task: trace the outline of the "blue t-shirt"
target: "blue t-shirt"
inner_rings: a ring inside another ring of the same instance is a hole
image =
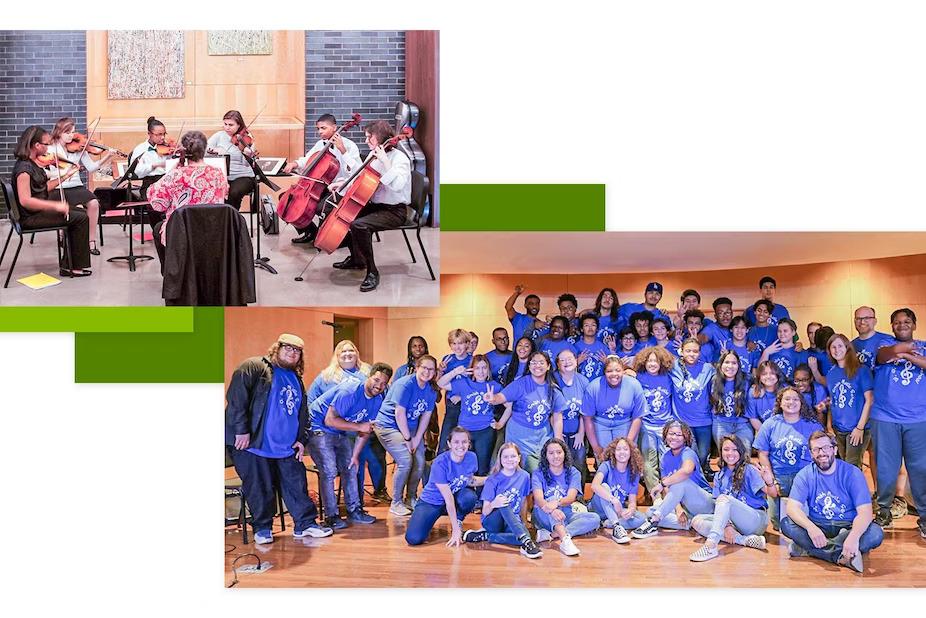
[[[811,464],[812,460],[809,448],[809,437],[814,431],[823,430],[822,426],[817,422],[800,419],[793,424],[786,422],[782,414],[775,414],[764,422],[757,433],[753,445],[758,451],[767,451],[774,475],[789,475],[794,474],[805,466]]]
[[[619,311],[617,317],[612,318],[610,312],[607,315],[598,315],[599,327],[596,336],[599,340],[603,340],[605,336],[610,334],[612,336],[617,340],[619,331],[626,325],[626,320],[621,317]]]
[[[512,326],[512,341],[515,342],[522,337],[526,337],[533,338],[535,318],[525,314],[516,311],[514,318],[510,319],[510,322]]]
[[[575,467],[565,467],[562,473],[555,475],[551,474],[551,482],[547,482],[544,476],[542,468],[538,467],[531,475],[531,490],[537,489],[541,489],[545,500],[550,501],[565,498],[570,489],[575,489],[580,496],[582,492],[580,481],[581,475]]]
[[[509,351],[504,354],[494,349],[487,353],[486,357],[489,363],[491,378],[499,382],[501,382],[508,368],[508,366],[513,356],[513,352]]]
[[[601,376],[604,370],[604,363],[595,356],[599,353],[603,353],[606,357],[611,352],[604,343],[597,339],[591,344],[585,343],[583,338],[578,338],[573,345],[578,355],[583,352],[587,352],[587,358],[578,365],[577,372],[584,376],[589,381]]]
[[[616,425],[637,418],[642,417],[646,410],[646,401],[641,384],[632,376],[624,375],[617,387],[613,387],[608,384],[605,375],[590,382],[585,391],[581,412],[582,416],[591,416],[596,417],[607,423]]]
[[[550,360],[551,366],[555,368],[557,365],[556,360],[560,352],[566,349],[570,350],[577,354],[574,346],[565,338],[557,341],[545,338],[541,342],[539,348],[548,358]]]
[[[753,464],[746,463],[742,485],[737,493],[733,491],[732,483],[733,471],[725,465],[715,476],[714,481],[713,495],[716,498],[722,495],[729,495],[743,502],[754,509],[763,509],[768,508],[764,491],[765,484],[758,469]]]
[[[821,375],[825,377],[829,370],[834,365],[825,351],[812,348],[807,351],[807,359],[814,357],[817,361],[818,370]]]
[[[731,339],[727,345],[727,349],[731,350],[736,353],[740,361],[740,365],[742,370],[747,376],[751,375],[753,368],[757,366],[761,352],[754,351],[750,352],[746,345],[742,346],[735,345]]]
[[[851,341],[856,351],[860,363],[867,366],[870,370],[875,371],[876,363],[877,350],[884,345],[890,345],[896,340],[890,335],[876,331],[873,336],[866,340],[862,340],[859,336]]]
[[[644,372],[637,375],[637,379],[643,388],[643,392],[647,407],[642,419],[643,426],[650,431],[661,431],[662,427],[669,421],[676,420],[673,413],[672,398],[673,385],[670,377],[667,373],[654,375]]]
[[[873,390],[873,375],[866,365],[861,365],[852,379],[848,378],[844,369],[837,365],[832,367],[826,376],[827,384],[831,397],[831,410],[833,427],[840,432],[848,433],[855,429],[861,416],[865,401],[865,393]],[[869,428],[870,423],[866,423],[865,429]]]
[[[741,415],[737,414],[735,403],[735,379],[724,379],[724,392],[719,412],[715,410],[715,417],[720,420],[732,422],[735,421],[748,422],[745,410],[746,398],[744,390],[742,398],[743,404],[743,409]],[[748,390],[748,386],[744,384],[743,389]]]
[[[870,417],[876,420],[897,423],[917,423],[926,421],[926,372],[909,361],[900,359],[877,366],[874,378],[874,402]],[[921,356],[926,355],[926,341],[915,341],[915,351]],[[885,345],[894,345],[897,341],[892,339]]]
[[[459,376],[464,379],[454,379],[451,383],[451,394],[461,397],[461,411],[459,417],[459,425],[470,431],[478,431],[488,428],[494,420],[494,406],[486,402],[483,398],[483,394],[487,392],[488,387],[492,387],[494,393],[502,390],[501,385],[495,381],[478,382],[469,377]]]
[[[732,335],[729,329],[725,328],[714,322],[711,321],[703,326],[701,333],[708,338],[708,342],[702,346],[702,358],[704,355],[704,348],[707,347],[711,350],[711,355],[708,362],[716,362],[719,358],[722,349],[730,349],[732,346]]]
[[[365,382],[359,382],[352,380],[347,380],[327,391],[315,400],[309,408],[310,416],[310,429],[337,435],[345,435],[349,432],[335,429],[325,424],[325,418],[330,407],[334,407],[338,415],[346,421],[354,423],[362,423],[375,419],[386,395],[382,393],[372,398],[368,398],[365,393]]]
[[[755,351],[761,352],[769,345],[777,340],[777,326],[771,323],[764,327],[754,326],[750,327],[747,333],[747,342],[752,342],[756,344]]]
[[[787,308],[779,304],[775,304],[771,315],[769,319],[769,324],[773,325],[777,325],[780,320],[784,318],[789,318],[790,316]],[[744,316],[749,324],[755,324],[756,322],[755,312],[753,306],[748,306],[744,313]]]
[[[812,389],[809,391],[801,393],[802,397],[809,407],[816,412],[816,405],[825,400],[828,395],[826,387],[814,381],[812,384]]]
[[[699,361],[692,366],[684,365],[683,359],[677,359],[670,375],[673,382],[673,405],[675,416],[692,427],[712,425],[713,417],[709,394],[710,386],[716,371],[713,365]]]
[[[566,384],[558,371],[554,375],[566,404],[563,414],[563,435],[573,435],[578,432],[582,405],[585,391],[589,385],[589,381],[583,376],[579,374],[575,374],[571,385]]]
[[[551,388],[547,383],[537,384],[531,374],[516,379],[501,391],[506,401],[512,403],[512,413],[511,420],[525,427],[532,428],[538,428],[548,423],[550,415],[555,412],[561,413],[565,411],[566,403],[558,388]]]
[[[684,461],[691,461],[694,465],[694,469],[689,478],[693,481],[700,487],[711,492],[711,486],[704,477],[701,469],[697,453],[690,447],[684,446],[676,456],[670,448],[664,453],[661,462],[661,466],[662,478],[668,477],[676,472],[681,468]]]
[[[405,376],[415,374],[415,367],[414,362],[406,362],[397,365],[392,377],[390,383],[393,383],[400,378]]]
[[[467,451],[460,463],[453,461],[450,451],[445,451],[439,455],[432,461],[429,479],[420,496],[421,500],[431,505],[438,506],[444,505],[445,501],[436,484],[448,484],[453,495],[470,484],[478,468],[477,455],[472,451]]]
[[[871,504],[871,495],[863,474],[857,467],[836,458],[833,463],[835,470],[830,474],[823,474],[816,465],[808,465],[796,475],[788,498],[804,505],[811,520],[817,524],[850,524],[854,519],[860,506]]]
[[[619,310],[619,315],[623,321],[629,324],[630,318],[634,313],[645,311],[650,311],[653,315],[653,319],[663,317],[671,322],[669,315],[659,308],[649,309],[646,308],[644,303],[624,303]]]
[[[293,445],[299,437],[299,412],[302,401],[302,387],[300,379],[294,371],[275,366],[272,372],[272,379],[263,419],[263,430],[260,444],[253,444],[246,451],[256,455],[269,458],[282,458],[294,455]]]
[[[406,412],[406,418],[409,431],[413,434],[417,431],[420,415],[432,412],[436,403],[437,393],[428,382],[422,387],[418,386],[417,378],[414,374],[399,379],[390,386],[374,423],[384,428],[399,430],[396,421],[396,406],[402,406]]]
[[[607,485],[612,496],[617,497],[621,505],[626,506],[630,495],[636,496],[640,480],[640,475],[631,473],[629,462],[624,471],[622,472],[612,465],[610,461],[605,461],[598,468],[597,473],[603,473],[603,483]]]
[[[510,476],[505,475],[503,471],[490,475],[486,480],[482,490],[481,499],[490,502],[500,495],[506,495],[509,499],[508,508],[512,509],[515,513],[519,513],[523,503],[531,491],[531,482],[530,475],[520,467]]]
[[[801,364],[806,364],[808,355],[806,351],[798,352],[792,347],[784,349],[769,355],[768,359],[776,364],[789,382],[793,381],[794,370]]]
[[[309,405],[318,397],[331,388],[339,384],[340,382],[325,380],[321,372],[311,384],[307,392],[307,402]],[[352,369],[343,369],[341,382],[350,380],[360,381],[364,381],[366,377],[362,372],[358,366]]]
[[[442,362],[446,362],[446,367],[443,374],[449,373],[459,367],[469,368],[472,361],[472,355],[467,353],[464,358],[460,359],[456,357],[456,355],[451,353],[446,355],[442,358]],[[456,381],[466,377],[462,374],[454,377],[451,381]]]
[[[771,417],[774,412],[777,394],[777,390],[769,392],[762,387],[762,394],[758,397],[754,397],[754,392],[752,386],[747,390],[746,399],[746,416],[764,422]]]

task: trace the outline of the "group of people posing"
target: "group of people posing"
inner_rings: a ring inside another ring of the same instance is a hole
[[[186,205],[226,203],[239,210],[244,197],[254,191],[256,181],[253,161],[259,152],[250,136],[246,147],[238,138],[249,132],[241,113],[231,109],[223,117],[223,129],[208,138],[200,131],[186,131],[176,143],[168,138],[165,124],[152,116],[147,120],[147,137],[128,154],[128,165],[134,164],[134,178],[141,180],[141,199],[150,203],[144,214],[152,226],[157,253],[163,267],[166,243],[166,224],[173,212]],[[96,195],[85,187],[80,175],[82,170],[92,173],[110,162],[116,151],[107,150],[96,160],[83,149],[67,148],[77,137],[75,118],[64,117],[58,121],[51,133],[38,126],[30,126],[21,135],[15,148],[16,161],[12,174],[12,186],[21,208],[23,231],[67,223],[68,259],[61,263],[61,276],[78,277],[90,275],[90,255],[101,255],[96,243],[100,204]],[[361,215],[352,224],[344,245],[350,248],[350,257],[334,266],[346,269],[365,269],[366,275],[360,289],[367,292],[377,287],[380,276],[373,257],[372,239],[373,233],[403,224],[411,199],[411,163],[400,149],[385,152],[381,145],[395,135],[389,122],[379,120],[365,125],[366,142],[373,158],[370,166],[381,174],[380,183]],[[351,171],[363,164],[356,144],[335,134],[338,125],[334,116],[325,113],[315,122],[319,140],[304,156],[287,166],[287,172],[303,164],[313,155],[329,145],[341,164],[341,172],[329,190],[341,190]],[[207,155],[228,156],[228,173],[208,164],[204,159]],[[300,242],[310,242],[317,228],[314,224],[300,236]],[[169,163],[181,151],[183,164],[168,170]]]
[[[762,549],[769,522],[791,540],[791,556],[809,555],[862,571],[862,555],[880,544],[890,519],[903,462],[919,516],[919,531],[926,539],[926,343],[913,339],[917,316],[905,307],[891,314],[892,335],[877,332],[874,309],[856,309],[854,339],[815,324],[808,349],[801,346],[786,308],[774,302],[775,281],[768,276],[760,282],[763,297],[738,317],[727,297],[714,300],[714,320],[704,317],[697,291],[685,290],[674,319],[658,307],[663,287],[657,282],[647,285],[644,303],[619,305],[614,289],[601,290],[593,309],[580,312],[574,295],[559,296],[557,316],[539,319],[540,298],[528,295],[521,314],[514,306],[524,290],[519,285],[505,304],[516,341],[512,350],[507,327],[492,331],[492,351],[480,354],[477,334],[458,328],[448,334],[449,353],[436,360],[423,337],[411,337],[403,364],[363,363],[353,342],[339,342],[330,363],[294,403],[305,409],[301,422],[292,420],[275,456],[291,459],[307,448],[320,471],[323,525],[304,519],[304,526],[326,531],[376,520],[364,511],[360,491],[368,468],[378,497],[390,500],[390,515],[409,518],[405,538],[410,545],[424,544],[438,518],[448,514],[451,525],[449,544],[486,541],[517,546],[530,559],[543,554],[537,542],[559,538],[558,549],[571,556],[580,554],[574,538],[605,526],[617,544],[653,537],[661,529],[694,529],[707,540],[690,558],[697,562],[717,557],[722,541]],[[263,432],[266,442],[281,400],[271,385],[263,401],[236,395],[243,375],[240,368],[229,386],[226,443],[238,459],[243,435]],[[870,446],[878,513],[862,470],[862,456]],[[258,542],[271,542],[270,517],[254,518]],[[281,367],[272,347],[270,356],[245,363],[262,365],[275,378]],[[385,490],[385,450],[396,463],[390,498]],[[348,520],[341,520],[333,484],[340,474]],[[463,531],[462,519],[480,508],[481,528]],[[639,484],[650,509],[638,511]],[[446,399],[444,416],[436,423],[437,402]],[[592,500],[585,506],[585,483],[590,482]],[[716,469],[710,464],[712,442],[718,455]],[[593,455],[597,468],[589,472],[587,455]],[[304,469],[293,482],[305,487]],[[250,504],[249,481],[242,476]],[[527,522],[538,532],[532,539]]]

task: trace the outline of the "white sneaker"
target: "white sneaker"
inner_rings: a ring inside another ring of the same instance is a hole
[[[709,545],[706,542],[703,546],[689,556],[689,560],[695,562],[703,562],[717,557],[719,553],[717,546]]]
[[[549,530],[543,529],[537,529],[536,536],[536,541],[537,543],[550,541],[553,538]]]
[[[756,548],[754,549],[764,550],[766,546],[766,539],[764,535],[747,535],[743,541],[743,545],[747,547]]]
[[[573,542],[571,536],[566,536],[561,539],[559,547],[560,551],[567,556],[576,556],[580,555],[580,551]]]
[[[273,543],[273,539],[272,532],[268,530],[263,530],[255,532],[254,537],[254,542],[257,544],[268,544]]]
[[[412,514],[412,510],[403,503],[395,503],[390,506],[389,513],[398,516],[408,516]]]

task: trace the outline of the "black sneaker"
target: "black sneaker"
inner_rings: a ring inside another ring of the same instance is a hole
[[[918,528],[920,535],[923,539],[926,539],[926,523],[918,523]]]
[[[612,531],[612,540],[616,543],[621,544],[625,544],[630,542],[630,537],[623,526],[619,524],[614,524]]]
[[[384,488],[373,493],[373,499],[381,503],[391,503],[392,499]]]
[[[463,543],[473,543],[486,542],[488,539],[488,532],[482,528],[478,530],[465,530],[462,536]]]
[[[889,509],[881,509],[874,519],[875,523],[879,526],[884,530],[893,529],[893,522],[891,513]]]
[[[326,519],[326,525],[330,528],[334,530],[342,530],[348,528],[349,524],[345,520],[338,517],[330,517]]]
[[[366,524],[373,524],[377,518],[367,513],[362,509],[358,509],[348,514],[348,520],[353,523]]]
[[[655,536],[658,534],[658,529],[656,525],[649,520],[647,520],[631,533],[634,538],[643,539]]]
[[[539,558],[543,555],[543,551],[532,539],[528,538],[521,543],[520,554],[530,559],[535,559]]]

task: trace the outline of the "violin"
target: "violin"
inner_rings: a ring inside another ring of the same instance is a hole
[[[175,139],[165,136],[163,143],[156,145],[157,155],[169,157],[175,156],[176,151],[179,149]]]
[[[77,165],[68,160],[55,157],[51,152],[37,157],[36,160],[40,166],[44,168],[55,165],[61,170],[65,170],[72,166]]]
[[[321,226],[314,242],[315,248],[331,254],[338,248],[348,232],[352,223],[360,213],[362,209],[372,197],[380,183],[381,174],[369,166],[375,157],[372,152],[358,169],[344,184],[347,188],[334,208],[325,219]],[[413,137],[413,130],[409,127],[404,127],[400,133],[382,144],[383,150],[388,151],[396,147],[401,140]]]
[[[278,201],[277,212],[282,220],[300,229],[309,225],[321,206],[321,198],[328,185],[332,183],[340,171],[340,164],[332,149],[334,145],[330,139],[323,143],[323,148],[307,162],[304,168],[298,171],[298,175],[303,177],[294,185],[281,194]],[[335,131],[336,135],[359,124],[362,120],[361,114],[353,113],[351,119]]]
[[[79,133],[74,133],[71,142],[65,145],[65,149],[71,153],[75,153],[84,150],[88,153],[94,155],[100,155],[107,151],[111,151],[118,156],[123,157],[127,157],[127,155],[117,149],[112,148],[87,140],[87,137]]]

